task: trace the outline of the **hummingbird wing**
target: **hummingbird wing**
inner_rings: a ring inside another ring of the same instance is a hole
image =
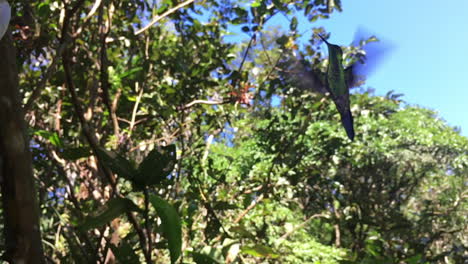
[[[288,82],[292,83],[301,89],[323,94],[327,93],[328,91],[326,87],[326,79],[325,74],[316,69],[312,69],[309,63],[305,60],[292,57],[281,65],[281,73]]]
[[[348,86],[350,88],[359,86],[363,84],[367,76],[373,73],[386,56],[391,53],[393,47],[389,41],[385,41],[376,37],[360,26],[355,34],[354,40],[351,45],[357,47],[362,47],[362,53],[355,54],[355,62],[349,67],[345,71]]]

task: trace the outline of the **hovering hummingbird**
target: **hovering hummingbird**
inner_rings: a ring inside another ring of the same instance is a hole
[[[337,45],[331,44],[325,40],[322,36],[318,35],[327,45],[329,60],[326,75],[326,81],[328,85],[324,85],[330,94],[340,114],[342,124],[350,140],[354,140],[355,133],[354,131],[353,118],[350,109],[349,89],[347,81],[347,74],[343,66],[343,53],[341,48]]]
[[[364,41],[364,31],[361,27],[356,33],[355,40],[352,44],[354,46],[361,46],[365,45],[361,53],[352,55],[350,59],[350,66],[345,68],[343,58],[344,60],[343,52],[340,46],[329,43],[323,36],[316,34],[320,39],[327,44],[328,52],[328,65],[325,73],[315,69],[309,68],[310,64],[303,60],[299,64],[294,66],[302,68],[294,76],[299,86],[312,88],[311,90],[321,93],[329,93],[336,106],[341,118],[342,125],[346,132],[349,139],[354,140],[355,134],[353,117],[350,110],[350,102],[349,89],[360,85],[364,82],[364,77],[372,71],[381,57],[388,51],[389,46],[375,45],[377,40],[374,36]],[[305,65],[306,69],[302,69]]]

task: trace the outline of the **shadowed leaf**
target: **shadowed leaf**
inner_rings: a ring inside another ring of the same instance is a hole
[[[101,148],[97,150],[99,157],[111,170],[113,172],[119,175],[120,176],[130,180],[136,175],[136,171],[133,166],[128,160],[121,156],[113,152],[108,151],[104,149]]]
[[[117,217],[124,213],[131,211],[137,211],[141,210],[130,200],[125,198],[117,197],[119,198],[114,198],[110,200],[104,205],[99,209],[97,214],[93,216],[88,216],[85,221],[78,227],[83,230],[88,230],[94,228],[99,227],[108,223]]]
[[[156,211],[161,220],[161,228],[163,232],[163,236],[167,239],[168,243],[168,247],[170,252],[171,263],[175,263],[181,254],[182,241],[181,222],[178,214],[176,210],[173,206],[163,199],[158,196],[154,195],[149,198],[150,202]]]
[[[218,264],[219,262],[214,259],[210,256],[209,255],[195,252],[191,252],[190,254],[191,254],[193,258],[193,262],[194,260],[196,264]]]
[[[145,186],[149,186],[158,184],[162,182],[173,171],[176,161],[176,150],[175,145],[170,145],[161,148],[160,150],[156,148],[152,150],[142,162],[139,166],[138,170],[138,174],[135,180],[138,184],[141,184]]]

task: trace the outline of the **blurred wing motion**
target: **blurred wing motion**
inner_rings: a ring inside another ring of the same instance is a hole
[[[351,66],[346,69],[346,73],[347,83],[349,88],[355,87],[363,84],[367,76],[368,76],[374,72],[385,57],[391,53],[394,47],[389,41],[385,40],[379,39],[360,26],[355,34],[354,39],[351,45],[355,47],[362,47],[362,52],[354,55],[354,61]]]
[[[6,31],[8,27],[11,15],[11,9],[7,1],[5,0],[0,0],[0,40],[1,40]]]
[[[313,69],[309,62],[303,59],[299,59],[295,57],[291,57],[280,65],[282,75],[290,82],[301,89],[322,94],[329,94],[334,102],[340,114],[343,127],[344,127],[349,138],[353,141],[354,137],[353,119],[350,111],[349,94],[349,90],[346,85],[345,74],[342,64],[342,55],[341,48],[336,45],[330,44],[324,40],[329,45],[329,65],[326,73],[323,72],[317,69]]]
[[[345,69],[343,65],[344,54],[340,46],[329,43],[323,36],[318,35],[328,47],[328,64],[326,73],[313,69],[311,65],[303,59],[298,59],[293,57],[288,60],[286,64],[280,68],[284,69],[281,73],[286,74],[286,78],[294,83],[300,88],[319,93],[329,93],[336,106],[341,118],[341,121],[349,139],[354,140],[355,133],[354,130],[353,118],[350,109],[349,88],[355,87],[363,84],[366,76],[372,72],[383,58],[390,52],[391,48],[390,44],[385,45],[375,37],[367,33],[360,27],[356,33],[352,46],[362,50],[350,56],[345,59],[352,65]]]
[[[280,72],[284,79],[288,80],[288,82],[292,83],[299,88],[303,90],[307,90],[312,92],[324,94],[328,92],[326,85],[325,74],[317,70],[312,69],[311,65],[304,59],[291,56],[286,60],[281,63],[280,68]]]

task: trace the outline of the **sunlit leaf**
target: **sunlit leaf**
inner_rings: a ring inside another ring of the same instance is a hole
[[[38,135],[48,140],[49,140],[50,143],[56,147],[58,147],[62,148],[63,146],[63,144],[61,140],[56,132],[52,132],[44,130],[39,130],[34,132],[35,135]]]
[[[133,74],[142,70],[144,69],[141,67],[137,67],[135,68],[134,68],[126,72],[125,72],[118,77],[121,79],[123,79]]]
[[[238,226],[234,226],[229,229],[230,232],[236,233],[240,235],[242,237],[253,239],[255,239],[255,236],[244,227],[246,226],[240,225],[236,225]]]
[[[251,7],[254,8],[259,7],[261,5],[261,1],[259,0],[257,0],[251,3]]]
[[[279,256],[273,249],[269,247],[264,245],[257,244],[251,247],[247,246],[241,248],[241,252],[247,254],[257,257],[274,258],[278,258]]]

